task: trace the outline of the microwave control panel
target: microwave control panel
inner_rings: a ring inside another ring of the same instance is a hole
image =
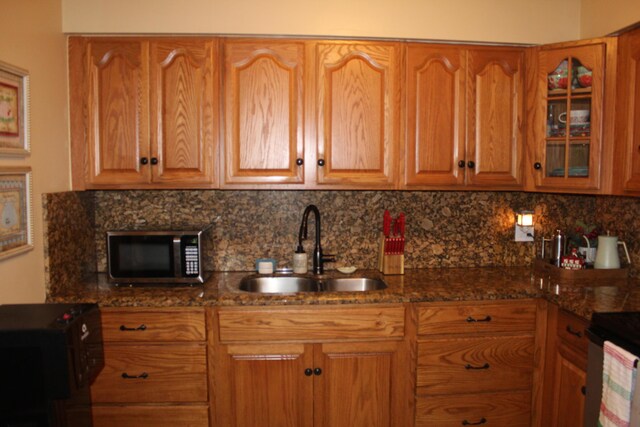
[[[199,276],[199,253],[198,240],[197,236],[183,236],[182,241],[182,246],[183,262],[182,266],[184,274],[189,277],[195,277]]]

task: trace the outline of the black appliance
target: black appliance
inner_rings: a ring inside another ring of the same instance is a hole
[[[91,427],[91,402],[89,386],[104,366],[100,313],[96,304],[18,304],[0,306],[0,427]]]
[[[586,333],[589,338],[586,393],[584,414],[585,426],[597,426],[602,392],[602,375],[604,354],[603,347],[605,341],[609,341],[635,355],[640,355],[640,312],[615,312],[613,313],[596,313],[592,315],[591,323]]]

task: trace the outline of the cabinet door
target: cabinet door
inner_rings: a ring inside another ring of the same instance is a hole
[[[396,148],[399,140],[400,87],[399,83],[400,59],[398,44],[368,43],[359,44],[334,42],[315,44],[316,77],[316,99],[312,109],[316,112],[317,170],[316,179],[318,184],[347,184],[352,187],[393,188],[397,158]]]
[[[523,96],[524,78],[523,67],[524,51],[520,49],[492,49],[474,48],[468,54],[467,103],[467,151],[466,155],[467,177],[467,184],[473,186],[489,186],[493,188],[518,188],[522,186],[523,128]]]
[[[466,50],[460,48],[411,44],[407,48],[406,94],[407,98],[407,124],[404,184],[411,187],[422,186],[452,186],[464,184],[465,169],[466,163],[464,158],[465,142],[465,85]]]
[[[303,93],[304,43],[260,40],[256,41],[226,41],[224,47],[225,75],[224,105],[225,129],[224,154],[224,184],[255,183],[303,183],[304,177],[302,163],[304,159],[303,127],[304,99]]]
[[[151,42],[151,68],[150,72],[151,88],[151,165],[154,182],[166,184],[206,184],[213,185],[214,175],[214,160],[217,155],[215,149],[217,140],[218,100],[216,63],[217,53],[216,40],[190,40],[164,40]]]
[[[402,418],[403,414],[395,414],[393,410],[393,392],[399,392],[403,377],[397,362],[399,342],[377,342],[375,343],[324,344],[316,346],[314,366],[323,369],[320,373],[315,375],[314,389],[314,426],[348,427],[357,426],[380,427],[409,425]]]
[[[582,427],[585,398],[586,372],[586,361],[583,356],[561,343],[558,347],[556,355],[554,382],[554,405],[552,415],[552,427]]]
[[[124,40],[94,39],[87,42],[86,63],[86,132],[85,136],[87,145],[86,162],[86,180],[89,186],[107,184],[133,184],[146,183],[150,181],[148,123],[148,43],[141,40]]]
[[[621,150],[616,159],[622,163],[622,167],[615,169],[615,173],[622,174],[622,191],[640,195],[640,29],[620,36],[619,47],[619,74],[617,79],[619,112],[616,119],[616,140],[621,146]]]
[[[299,344],[253,344],[221,346],[216,353],[216,385],[217,425],[244,427],[262,426],[267,427],[309,427],[313,425],[313,359],[311,346]]]

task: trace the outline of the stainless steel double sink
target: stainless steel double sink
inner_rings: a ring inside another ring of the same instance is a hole
[[[386,283],[380,279],[361,277],[346,277],[342,278],[326,277],[293,276],[285,275],[266,276],[260,275],[252,275],[242,278],[239,289],[247,292],[276,294],[281,293],[318,292],[364,292],[380,290],[387,288]]]

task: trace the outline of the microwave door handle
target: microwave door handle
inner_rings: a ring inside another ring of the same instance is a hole
[[[174,264],[174,277],[181,277],[183,257],[181,251],[181,239],[179,236],[173,238],[173,250],[174,254],[173,258]]]

